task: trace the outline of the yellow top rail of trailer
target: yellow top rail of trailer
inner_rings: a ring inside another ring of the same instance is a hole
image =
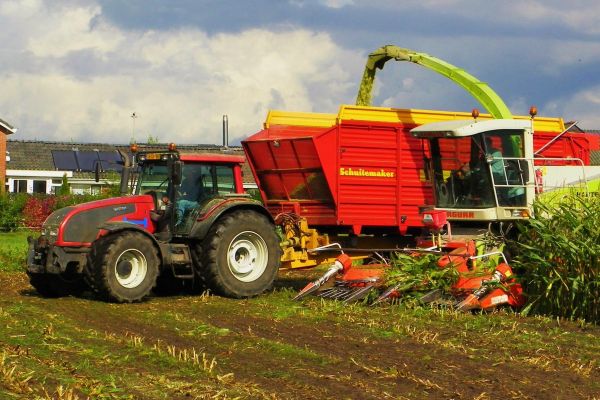
[[[412,109],[400,109],[381,107],[346,105],[341,105],[337,114],[327,113],[297,112],[274,110],[270,110],[264,123],[264,129],[274,125],[317,127],[331,127],[342,121],[348,121],[352,120],[422,125],[428,123],[452,120],[458,120],[473,119],[471,113],[465,112]],[[534,121],[534,130],[548,132],[563,132],[565,128],[563,119],[554,117],[536,117]],[[490,114],[480,114],[478,119],[483,120],[493,119]],[[528,119],[532,117],[528,116],[512,116],[516,119]]]

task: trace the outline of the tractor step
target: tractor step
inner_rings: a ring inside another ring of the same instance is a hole
[[[169,243],[163,247],[163,261],[166,265],[170,266],[174,277],[180,279],[194,279],[195,276],[194,271],[190,248],[187,244]]]

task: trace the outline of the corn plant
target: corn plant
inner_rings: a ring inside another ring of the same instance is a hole
[[[403,297],[413,297],[422,295],[424,291],[438,289],[447,292],[458,277],[457,271],[453,268],[440,269],[437,264],[440,255],[434,254],[410,255],[402,253],[396,253],[391,261],[391,268],[387,270],[384,279],[386,287],[397,286],[397,291],[401,293]]]
[[[573,193],[567,195],[559,202],[545,202],[539,201],[534,204],[535,219],[519,224],[519,236],[515,246],[518,250],[514,265],[520,269],[522,282],[529,297],[529,304],[522,312],[527,313],[548,314],[573,319],[583,319],[589,322],[600,323],[600,198],[596,196],[583,196]]]

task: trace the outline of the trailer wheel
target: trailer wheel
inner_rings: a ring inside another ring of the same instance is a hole
[[[266,217],[254,211],[244,210],[234,212],[218,220],[210,230],[204,244],[204,264],[202,270],[209,287],[219,294],[229,297],[240,298],[255,296],[263,292],[272,286],[280,264],[280,256],[281,252],[278,238],[273,225]]]
[[[71,295],[78,295],[82,293],[87,286],[84,281],[81,275],[74,276],[63,274],[35,273],[28,273],[30,284],[35,288],[38,293],[44,297],[52,298],[63,297]]]
[[[127,302],[137,302],[148,296],[156,284],[160,263],[157,249],[149,238],[142,233],[127,231],[121,231],[101,239],[93,247],[91,257],[91,269],[88,273],[93,284],[94,289],[101,297],[111,301],[122,303]]]

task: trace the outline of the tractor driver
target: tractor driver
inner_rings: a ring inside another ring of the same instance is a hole
[[[169,224],[171,217],[173,208],[168,196],[163,196],[161,200],[163,207],[160,209],[154,210],[150,212],[150,219],[154,222],[156,226],[155,231],[155,236],[160,240],[169,240],[170,236],[170,229]]]
[[[182,224],[187,214],[198,207],[200,198],[201,198],[204,192],[203,179],[201,167],[200,165],[193,165],[191,164],[184,167],[184,172],[181,185],[178,192],[179,194],[176,204],[176,226]]]

